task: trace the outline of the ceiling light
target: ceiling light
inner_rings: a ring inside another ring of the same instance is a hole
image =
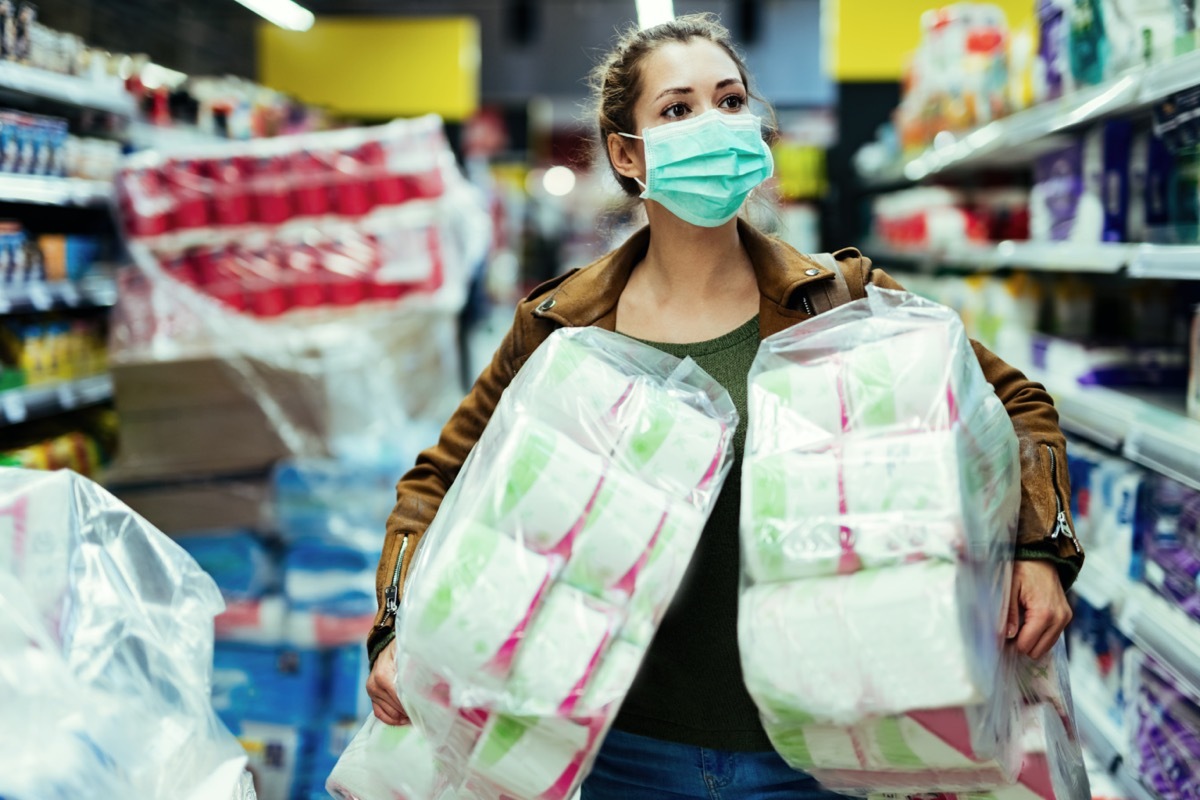
[[[291,0],[236,0],[242,5],[276,25],[287,30],[300,31],[308,31],[314,23],[315,18],[312,12]]]
[[[673,20],[675,17],[673,0],[636,0],[639,27],[643,29]]]

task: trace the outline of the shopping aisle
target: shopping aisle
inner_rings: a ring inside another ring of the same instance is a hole
[[[1080,730],[1098,768],[1112,778],[1108,790],[1133,798],[1187,798],[1198,786],[1194,743],[1200,730],[1200,620],[1196,605],[1200,496],[1200,289],[1195,139],[1188,110],[1194,102],[1198,59],[1191,9],[1166,3],[1134,12],[1123,4],[1047,4],[1038,4],[1034,33],[979,17],[963,3],[922,18],[923,41],[891,137],[871,145],[858,154],[862,179],[873,188],[871,255],[914,290],[958,309],[973,336],[1044,384],[1055,398],[1070,442],[1071,510],[1089,557],[1074,592],[1075,618],[1069,634],[1073,687]],[[959,60],[972,68],[956,75],[940,71]],[[1081,5],[1098,15],[1090,26],[1082,26]],[[988,74],[1007,74],[1007,81],[989,81]],[[1035,57],[1027,47],[1041,37]]]

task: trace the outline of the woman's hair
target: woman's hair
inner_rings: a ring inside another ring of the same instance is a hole
[[[671,42],[687,43],[694,39],[704,39],[721,47],[735,64],[750,97],[762,104],[767,111],[768,120],[764,136],[769,142],[774,138],[774,112],[766,101],[752,91],[749,71],[731,39],[729,32],[714,14],[703,13],[682,16],[644,30],[633,26],[620,35],[615,46],[592,71],[590,81],[601,149],[617,182],[628,196],[637,197],[641,190],[636,181],[617,172],[608,155],[607,141],[611,133],[635,133],[634,109],[642,90],[642,65],[645,59],[661,45]]]

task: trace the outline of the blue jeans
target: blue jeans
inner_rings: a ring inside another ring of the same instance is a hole
[[[808,774],[791,769],[775,752],[731,752],[679,744],[636,735],[613,729],[609,733],[598,754],[593,770],[583,783],[581,800],[680,800],[684,798],[710,800],[841,800],[843,796],[825,790]]]

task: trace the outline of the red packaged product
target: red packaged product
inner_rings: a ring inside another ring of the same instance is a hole
[[[167,193],[162,173],[156,168],[141,168],[125,172],[123,179],[127,229],[132,237],[157,236],[170,230],[170,215],[171,199]]]
[[[329,214],[331,206],[329,184],[332,177],[332,170],[326,157],[310,151],[300,151],[291,156],[291,166],[294,206],[297,214],[301,216],[317,216]]]
[[[301,308],[312,308],[324,305],[326,301],[325,288],[320,272],[319,260],[320,254],[316,249],[305,244],[289,252],[287,262],[287,280],[291,287],[293,306]]]
[[[336,155],[334,163],[337,171],[334,175],[336,204],[336,212],[341,215],[351,217],[361,217],[371,210],[372,206],[370,186],[366,173],[356,151],[352,153],[343,152]]]
[[[212,179],[214,222],[218,225],[243,225],[251,222],[251,205],[248,187],[249,176],[252,170],[251,160],[244,156],[210,161],[210,170]]]
[[[208,193],[210,189],[209,180],[204,176],[203,162],[195,160],[168,161],[164,169],[169,189],[174,198],[173,217],[173,225],[175,229],[190,229],[209,225]]]
[[[288,172],[288,160],[283,157],[258,158],[254,163],[254,169],[252,181],[254,204],[254,217],[257,222],[267,224],[279,224],[293,217]]]

